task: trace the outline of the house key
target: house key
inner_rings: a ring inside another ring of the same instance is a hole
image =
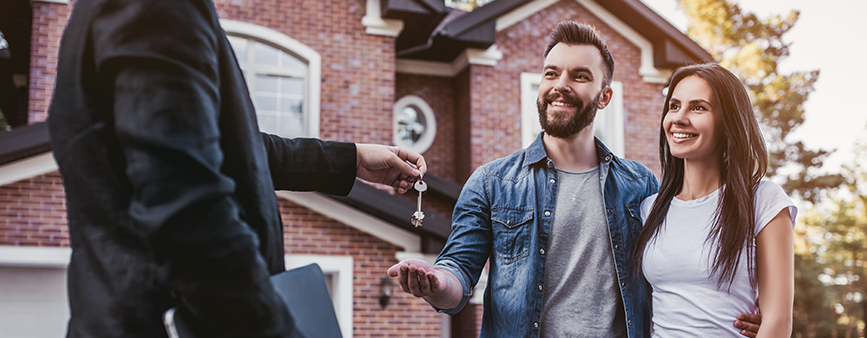
[[[417,207],[417,211],[412,215],[411,223],[416,227],[421,226],[424,218],[424,214],[421,208],[421,201],[423,193],[427,190],[427,184],[423,181],[420,180],[415,183],[413,187],[418,193]]]

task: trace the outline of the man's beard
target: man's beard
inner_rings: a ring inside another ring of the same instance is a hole
[[[601,97],[602,91],[600,91],[590,103],[586,105],[578,97],[554,93],[550,93],[543,98],[537,100],[537,107],[539,115],[539,121],[545,133],[551,136],[559,138],[566,138],[578,133],[592,123],[596,114],[599,101]],[[578,107],[578,112],[565,122],[561,122],[557,120],[549,122],[547,108],[551,102],[561,97],[567,105]]]

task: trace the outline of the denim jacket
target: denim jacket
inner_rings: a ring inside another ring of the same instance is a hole
[[[455,206],[450,236],[434,267],[452,272],[462,284],[463,296],[459,305],[452,309],[437,309],[443,313],[453,315],[460,311],[468,301],[486,263],[490,259],[488,284],[484,296],[484,311],[480,337],[539,337],[546,263],[546,252],[556,204],[559,179],[552,160],[548,158],[540,135],[529,147],[479,167],[467,181]],[[602,172],[607,172],[603,186],[603,195],[615,265],[625,313],[628,337],[650,337],[650,314],[646,282],[639,269],[633,269],[629,262],[642,225],[639,214],[640,202],[658,191],[658,183],[652,172],[642,164],[616,157],[597,139],[596,148]]]

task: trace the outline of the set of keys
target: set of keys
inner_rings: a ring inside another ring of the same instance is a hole
[[[419,179],[413,186],[414,189],[418,196],[417,203],[417,211],[413,213],[412,217],[411,222],[415,227],[420,227],[424,218],[424,213],[422,212],[421,205],[422,196],[427,189],[427,186],[425,182]]]

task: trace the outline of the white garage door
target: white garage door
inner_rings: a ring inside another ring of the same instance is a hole
[[[66,328],[69,317],[66,288],[66,269],[58,268],[5,267],[0,267],[0,337],[7,338],[58,338],[65,337]]]

